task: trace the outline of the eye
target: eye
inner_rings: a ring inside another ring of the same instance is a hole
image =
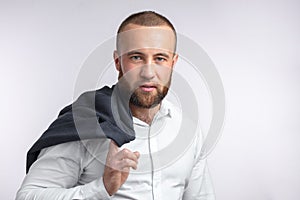
[[[166,60],[166,58],[162,57],[156,57],[156,61],[161,62],[167,61]]]
[[[142,57],[141,56],[133,55],[135,56],[131,56],[130,59],[134,61],[138,61],[142,60]]]

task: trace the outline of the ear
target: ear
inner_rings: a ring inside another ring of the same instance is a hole
[[[178,54],[174,54],[172,63],[172,67],[174,67],[177,62],[178,58]]]
[[[115,65],[115,66],[118,72],[119,71],[120,73],[121,69],[121,63],[119,62],[121,62],[120,58],[121,60],[120,56],[119,56],[117,51],[115,50],[113,54]]]

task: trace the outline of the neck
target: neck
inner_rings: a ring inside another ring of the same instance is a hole
[[[156,107],[148,108],[141,108],[136,106],[132,104],[129,105],[132,115],[135,117],[145,122],[150,125],[152,122],[155,115],[159,110],[160,108],[160,104],[155,106]]]

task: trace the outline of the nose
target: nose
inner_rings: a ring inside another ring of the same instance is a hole
[[[155,68],[154,64],[149,63],[145,65],[144,65],[141,67],[140,76],[145,79],[148,80],[150,80],[154,78],[155,74]]]

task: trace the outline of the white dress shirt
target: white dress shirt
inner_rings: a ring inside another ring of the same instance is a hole
[[[122,146],[122,148],[127,148],[132,151],[139,151],[141,155],[139,161],[137,170],[131,170],[127,180],[113,196],[109,196],[104,186],[102,177],[104,170],[106,157],[110,140],[108,139],[94,139],[79,141],[65,143],[43,149],[40,154],[36,162],[34,162],[24,180],[17,194],[16,200],[99,200],[112,199],[121,200],[126,199],[149,200],[175,200],[179,199],[188,200],[215,200],[214,194],[206,164],[206,160],[200,158],[201,138],[200,131],[198,131],[188,145],[183,147],[178,144],[178,148],[183,150],[180,154],[171,152],[167,154],[161,152],[175,142],[176,137],[179,133],[181,122],[181,114],[180,110],[169,102],[164,100],[159,111],[155,116],[151,126],[136,118],[133,119],[136,136],[135,140]]]

